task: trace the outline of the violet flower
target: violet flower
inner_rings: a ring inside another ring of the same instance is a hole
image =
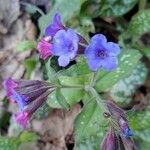
[[[58,13],[56,14],[55,15],[53,19],[53,23],[48,26],[47,27],[45,30],[45,36],[51,36],[52,39],[58,31],[62,29],[66,29],[65,28],[62,24],[61,22],[61,18],[59,14]]]
[[[101,150],[116,150],[118,147],[117,142],[118,144],[117,140],[117,136],[116,135],[113,127],[111,127],[109,131],[104,138],[101,144]]]
[[[53,55],[58,56],[59,56],[58,60],[59,66],[60,66],[64,67],[68,65],[71,60],[75,58],[78,50],[78,46],[79,38],[77,34],[71,29],[67,29],[69,30],[62,30],[58,31],[54,37],[54,42],[52,46],[52,51]]]
[[[112,119],[114,119],[114,120],[118,125],[119,129],[123,135],[124,136],[127,138],[131,137],[132,135],[133,137],[133,133],[130,128],[128,124],[128,122],[125,115],[124,111],[112,102],[110,101],[107,102],[107,107],[111,115]]]
[[[5,80],[3,84],[5,89],[7,93],[8,98],[11,99],[18,104],[20,111],[18,112],[14,115],[17,123],[19,123],[24,128],[26,128],[28,120],[29,120],[32,115],[38,108],[42,106],[47,99],[47,96],[54,90],[54,86],[49,84],[50,83],[42,81],[34,80],[12,80],[11,78],[6,80]]]
[[[107,42],[107,40],[105,36],[101,34],[97,34],[91,38],[91,42],[87,47],[85,51],[85,56],[87,59],[89,67],[92,71],[97,71],[98,69],[102,69],[102,68],[108,71],[112,71],[113,70],[117,67],[118,63],[117,57],[120,52],[120,48],[118,44],[111,42]]]
[[[40,58],[42,58],[44,60],[51,56],[52,54],[51,50],[52,48],[52,44],[45,40],[47,39],[44,38],[42,39],[41,40],[38,44],[37,48],[39,52],[40,56]]]
[[[119,121],[120,128],[122,133],[124,133],[122,134],[126,136],[124,137],[128,137],[126,138],[133,136],[133,132],[131,131],[127,122],[128,121],[126,121],[122,118],[120,118]]]

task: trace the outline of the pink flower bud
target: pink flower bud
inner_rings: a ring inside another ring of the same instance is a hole
[[[117,137],[114,131],[113,127],[111,127],[110,131],[107,133],[103,140],[101,144],[101,150],[116,150],[117,148]]]
[[[52,55],[51,48],[52,50],[52,44],[48,42],[43,38],[42,40],[41,38],[41,40],[38,44],[37,48],[40,54],[40,58],[42,58],[44,60],[48,58],[48,57]]]

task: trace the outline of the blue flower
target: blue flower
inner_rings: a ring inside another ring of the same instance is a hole
[[[117,67],[118,63],[117,56],[120,52],[120,46],[119,48],[118,44],[111,42],[107,42],[107,40],[105,36],[101,34],[97,34],[91,38],[91,42],[87,47],[85,50],[85,56],[87,59],[89,67],[92,71],[97,71],[97,70],[102,68],[108,71],[112,71],[113,70]]]
[[[61,20],[61,18],[59,14],[58,13],[56,14],[55,15],[53,19],[53,23],[48,26],[45,30],[45,35],[48,36],[49,36],[53,38],[54,36],[59,30],[64,29],[66,28],[62,25]]]
[[[64,67],[68,65],[71,60],[75,58],[78,50],[78,46],[79,38],[77,34],[71,29],[67,29],[69,30],[62,30],[58,31],[54,37],[54,41],[52,47],[52,51],[53,55],[58,56],[59,56],[58,60],[59,66],[60,66]]]

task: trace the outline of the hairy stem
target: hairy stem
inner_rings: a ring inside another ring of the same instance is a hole
[[[97,103],[101,109],[103,113],[106,112],[107,112],[107,110],[105,106],[105,102],[102,100],[97,92],[94,88],[90,86],[86,86],[85,89],[87,92],[91,92],[90,93],[94,98],[95,96],[95,99]]]

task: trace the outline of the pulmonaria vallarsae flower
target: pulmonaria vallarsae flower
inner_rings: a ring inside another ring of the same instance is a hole
[[[124,133],[122,134],[126,136],[124,137],[128,137],[126,138],[133,136],[133,132],[131,131],[127,122],[127,121],[122,118],[120,118],[119,121],[120,128],[122,133]]]
[[[52,50],[52,44],[49,42],[48,42],[46,38],[42,38],[40,42],[38,44],[37,48],[39,52],[40,56],[40,58],[42,58],[44,60],[48,58],[48,57],[52,55],[51,48]]]
[[[15,117],[17,123],[21,125],[22,125],[23,128],[26,128],[28,121],[32,115],[38,108],[42,106],[47,99],[47,96],[55,89],[54,86],[47,82],[35,80],[13,80],[10,78],[6,80],[5,80],[3,84],[7,94],[8,98],[18,104],[20,111],[14,114],[14,118]]]
[[[87,59],[90,70],[95,71],[99,70],[97,69],[102,69],[102,68],[108,71],[110,71],[114,70],[117,66],[118,62],[117,57],[120,52],[120,46],[119,48],[118,44],[111,42],[107,42],[107,40],[105,36],[101,34],[97,34],[91,38],[91,42],[87,47],[85,50],[85,56]]]
[[[58,31],[62,29],[66,29],[65,28],[62,24],[61,22],[61,18],[59,14],[57,13],[56,13],[53,19],[53,23],[46,27],[45,32],[45,36],[50,36],[52,39]]]
[[[75,58],[78,50],[78,46],[79,38],[77,34],[71,29],[67,29],[69,30],[62,30],[58,31],[54,37],[54,41],[52,47],[52,51],[53,55],[60,57],[58,59],[59,66],[60,66],[64,67],[68,65],[71,60]]]
[[[111,115],[112,119],[114,119],[114,120],[118,125],[119,129],[121,133],[124,137],[128,138],[134,135],[133,134],[133,133],[130,128],[128,124],[128,122],[125,115],[124,111],[112,102],[110,101],[107,102],[107,107]]]
[[[120,149],[120,145],[121,147],[121,149],[130,150],[136,150],[136,145],[135,145],[133,140],[131,138],[127,138],[121,134],[117,132],[115,132],[115,130],[112,125],[111,125],[109,130],[107,134],[105,136],[101,144],[101,148],[99,149],[104,150],[116,150]]]
[[[113,127],[111,127],[109,131],[105,136],[101,144],[101,150],[117,150],[118,146],[117,148],[118,145],[116,144],[118,143],[117,140],[117,136],[116,135]]]

